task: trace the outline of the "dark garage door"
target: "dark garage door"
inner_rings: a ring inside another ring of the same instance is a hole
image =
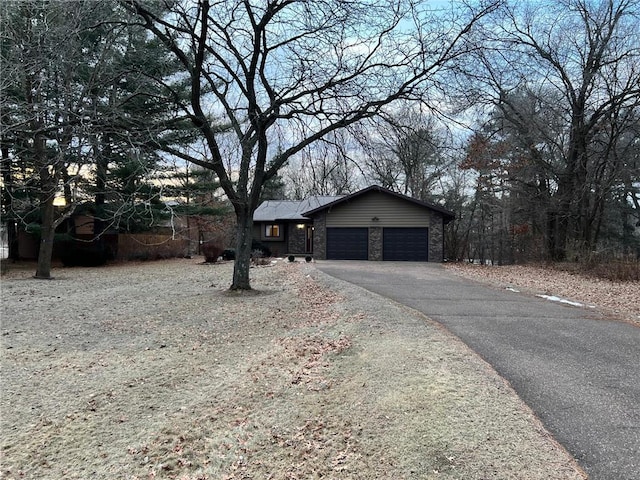
[[[428,261],[428,228],[383,228],[383,260],[390,261]]]
[[[344,260],[368,260],[368,228],[327,228],[327,259]]]

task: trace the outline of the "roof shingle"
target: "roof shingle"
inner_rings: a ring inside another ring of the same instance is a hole
[[[344,196],[312,196],[303,200],[268,200],[259,205],[254,213],[253,218],[254,222],[263,222],[285,220],[308,220],[302,213],[321,207],[326,204],[333,202]]]

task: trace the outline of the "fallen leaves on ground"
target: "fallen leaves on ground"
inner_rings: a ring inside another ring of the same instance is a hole
[[[450,271],[462,276],[503,288],[517,288],[535,294],[541,294],[554,296],[581,303],[587,306],[593,306],[618,318],[640,325],[640,282],[634,281],[622,282],[600,279],[574,272],[563,271],[549,266],[525,265],[485,266],[466,263],[450,263],[445,266]]]
[[[215,480],[264,479],[477,479],[491,477],[527,480],[583,478],[570,457],[554,442],[503,381],[463,345],[414,312],[318,272],[312,264],[280,262],[272,266],[256,266],[250,271],[255,292],[231,295],[223,289],[231,277],[233,264],[203,265],[196,259],[117,265],[96,269],[60,269],[51,283],[33,280],[30,272],[2,277],[2,462],[0,476],[5,480],[50,478]]]

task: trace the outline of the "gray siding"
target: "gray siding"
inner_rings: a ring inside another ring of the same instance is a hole
[[[288,250],[286,228],[287,230],[287,223],[278,222],[281,227],[281,236],[279,240],[275,240],[264,236],[264,223],[254,223],[253,228],[253,238],[254,240],[262,243],[272,251],[272,255],[277,256],[284,255]],[[265,222],[268,223],[275,223],[273,222]]]
[[[252,231],[253,235],[253,239],[256,240],[261,241],[262,239],[261,230],[262,232],[262,224],[256,223],[254,223]]]
[[[326,220],[326,227],[416,227],[420,226],[429,227],[432,223],[433,212],[425,208],[384,193],[374,191],[356,198],[351,202],[338,205],[328,210]]]

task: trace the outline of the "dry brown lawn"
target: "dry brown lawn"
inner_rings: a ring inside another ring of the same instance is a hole
[[[30,271],[12,271],[2,277],[1,370],[2,374],[0,479],[18,479],[583,479],[572,458],[556,443],[503,379],[455,338],[421,315],[315,270],[314,264],[282,262],[252,269],[252,282],[257,292],[232,294],[225,291],[231,277],[232,264],[203,265],[196,259],[120,265],[91,269],[56,269],[54,281],[32,280]]]
[[[614,281],[602,278],[596,278],[577,272],[551,266],[533,265],[480,266],[467,263],[454,263],[445,265],[450,272],[500,288],[516,289],[529,294],[551,296],[563,301],[578,303],[589,308],[596,308],[607,314],[609,318],[615,318],[640,326],[640,281]],[[607,267],[603,264],[602,269]]]

